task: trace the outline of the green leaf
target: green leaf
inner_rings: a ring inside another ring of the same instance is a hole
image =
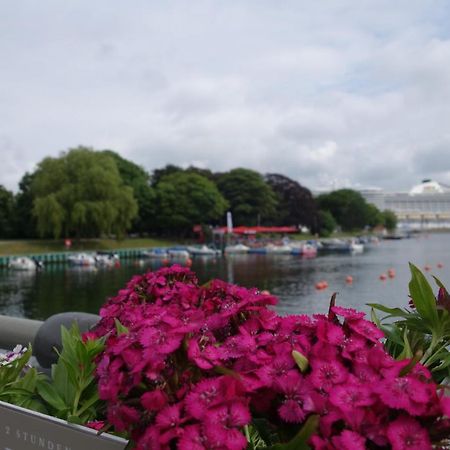
[[[121,324],[121,322],[116,318],[114,319],[116,330],[118,335],[124,334],[128,334],[129,332],[128,328]]]
[[[410,313],[407,311],[403,310],[400,308],[392,308],[385,306],[381,304],[372,303],[368,303],[367,305],[374,309],[380,310],[380,311],[388,313],[392,317],[407,317]]]
[[[416,266],[409,262],[409,264],[412,277],[409,286],[410,294],[413,300],[415,306],[419,314],[432,326],[438,326],[438,315],[435,295],[430,285],[423,274]]]
[[[76,424],[81,425],[83,425],[83,421],[76,415],[68,415],[67,420],[67,422]]]
[[[303,426],[292,440],[287,443],[281,444],[276,444],[268,448],[268,450],[311,450],[311,447],[307,443],[311,436],[314,434],[318,427],[319,421],[319,415],[310,415],[306,421]]]
[[[292,356],[294,359],[297,365],[302,373],[306,372],[309,366],[309,362],[307,358],[302,354],[299,352],[295,350],[292,351]]]
[[[53,385],[45,381],[46,382],[39,382],[37,385],[37,389],[38,393],[45,401],[47,403],[54,408],[57,415],[59,418],[61,413],[67,409],[66,403],[64,401],[56,390]]]
[[[443,284],[436,276],[432,275],[432,276],[434,279],[438,287],[442,288],[446,290],[445,286]]]

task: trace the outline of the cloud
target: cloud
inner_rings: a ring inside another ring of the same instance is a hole
[[[97,2],[47,0],[38,4],[25,0],[18,5],[5,3],[0,21],[0,151],[4,160],[0,168],[0,183],[15,190],[22,175],[44,157],[81,144],[112,149],[151,171],[168,163],[183,165],[196,164],[222,172],[238,166],[265,172],[280,172],[311,188],[327,185],[372,186],[405,190],[428,175],[450,183],[448,119],[450,112],[450,41],[447,27],[450,7],[444,0],[352,1],[329,2],[285,1],[216,2],[211,0],[188,2],[180,0],[124,3],[101,0]]]

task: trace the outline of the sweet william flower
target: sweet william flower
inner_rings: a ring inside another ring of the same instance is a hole
[[[190,425],[185,428],[183,435],[180,440],[178,446],[178,450],[205,450],[214,449],[208,441],[207,437],[203,433],[200,425]]]
[[[182,425],[184,421],[181,416],[182,404],[178,403],[179,404],[169,405],[165,406],[157,415],[155,420],[156,426],[159,431],[159,442],[164,445],[169,443],[173,439],[181,436],[183,433]]]
[[[364,448],[390,450],[427,447],[431,435],[447,436],[448,420],[441,417],[450,413],[449,402],[439,395],[429,372],[420,365],[413,367],[405,377],[400,375],[408,361],[397,362],[387,354],[379,340],[382,335],[360,312],[347,308],[333,307],[330,315],[280,317],[268,308],[276,299],[258,292],[219,281],[200,288],[193,272],[178,266],[134,277],[128,285],[102,309],[102,320],[94,331],[95,336],[106,336],[105,349],[98,359],[97,373],[100,397],[106,401],[108,423],[131,436],[140,450],[244,450],[247,444],[242,428],[251,421],[250,411],[267,419],[272,430],[283,435],[284,428],[292,430],[293,423],[300,427],[310,414],[320,414],[318,433],[309,441],[313,449],[343,450]],[[301,374],[292,356],[294,350],[305,356],[309,363]],[[129,330],[126,334],[117,333],[114,318]],[[406,433],[410,431],[414,438],[408,441]],[[418,425],[422,420],[428,427]]]
[[[337,306],[333,306],[331,309],[332,312],[338,316],[340,316],[350,321],[354,320],[358,320],[364,318],[365,314],[366,313],[362,312],[356,310],[352,308],[348,308]]]
[[[348,324],[351,329],[358,334],[364,337],[370,341],[376,343],[378,343],[380,339],[384,337],[384,333],[374,324],[364,319],[349,321]]]
[[[96,420],[86,423],[86,426],[95,430],[98,431],[105,427],[105,421],[99,420]]]
[[[140,418],[140,414],[137,409],[123,404],[118,403],[108,407],[107,416],[108,422],[114,426],[117,431],[123,431],[129,428],[131,424],[138,422]]]
[[[418,421],[411,417],[405,416],[401,416],[388,424],[387,434],[389,441],[392,446],[392,450],[431,450],[432,446],[426,429],[421,426]]]
[[[344,430],[340,435],[332,438],[332,442],[336,449],[343,450],[367,450],[365,445],[366,439],[358,433],[348,430]]]
[[[334,386],[344,382],[347,379],[348,373],[347,369],[337,360],[326,361],[315,359],[311,363],[312,372],[309,379],[316,388],[326,391],[330,391]]]
[[[276,381],[276,388],[282,395],[281,404],[278,410],[280,417],[285,421],[289,423],[301,423],[305,418],[307,413],[314,410],[314,404],[311,396],[312,392],[312,386],[307,382],[304,379],[297,370],[292,370]]]
[[[249,423],[251,418],[248,406],[241,402],[233,401],[210,410],[204,421],[204,429],[208,440],[222,448],[232,450],[244,450],[247,446],[247,440],[243,434],[238,430]]]
[[[335,406],[345,412],[350,413],[353,411],[357,411],[359,407],[365,407],[374,404],[376,400],[372,394],[370,387],[367,385],[352,383],[345,383],[347,384],[336,386],[330,393],[330,402]]]
[[[163,407],[167,405],[169,400],[166,393],[160,389],[156,389],[158,390],[150,391],[146,392],[141,396],[140,401],[142,405],[147,411],[156,412],[160,411]]]

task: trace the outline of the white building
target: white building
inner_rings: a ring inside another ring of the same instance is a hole
[[[415,186],[408,192],[390,193],[386,193],[379,189],[370,189],[360,190],[360,192],[367,201],[375,205],[381,210],[391,210],[396,214],[398,221],[398,227],[408,229],[427,229],[450,228],[450,188],[432,180],[424,180],[421,184]]]

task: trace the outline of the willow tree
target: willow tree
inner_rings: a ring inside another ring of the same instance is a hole
[[[132,188],[124,185],[114,160],[111,156],[85,147],[78,147],[62,154],[59,158],[46,158],[40,162],[33,178],[32,186],[33,198],[33,213],[36,217],[38,231],[41,236],[51,235],[56,238],[61,236],[88,237],[97,237],[104,234],[114,234],[119,237],[123,236],[131,224],[138,211],[137,203],[133,196]]]

